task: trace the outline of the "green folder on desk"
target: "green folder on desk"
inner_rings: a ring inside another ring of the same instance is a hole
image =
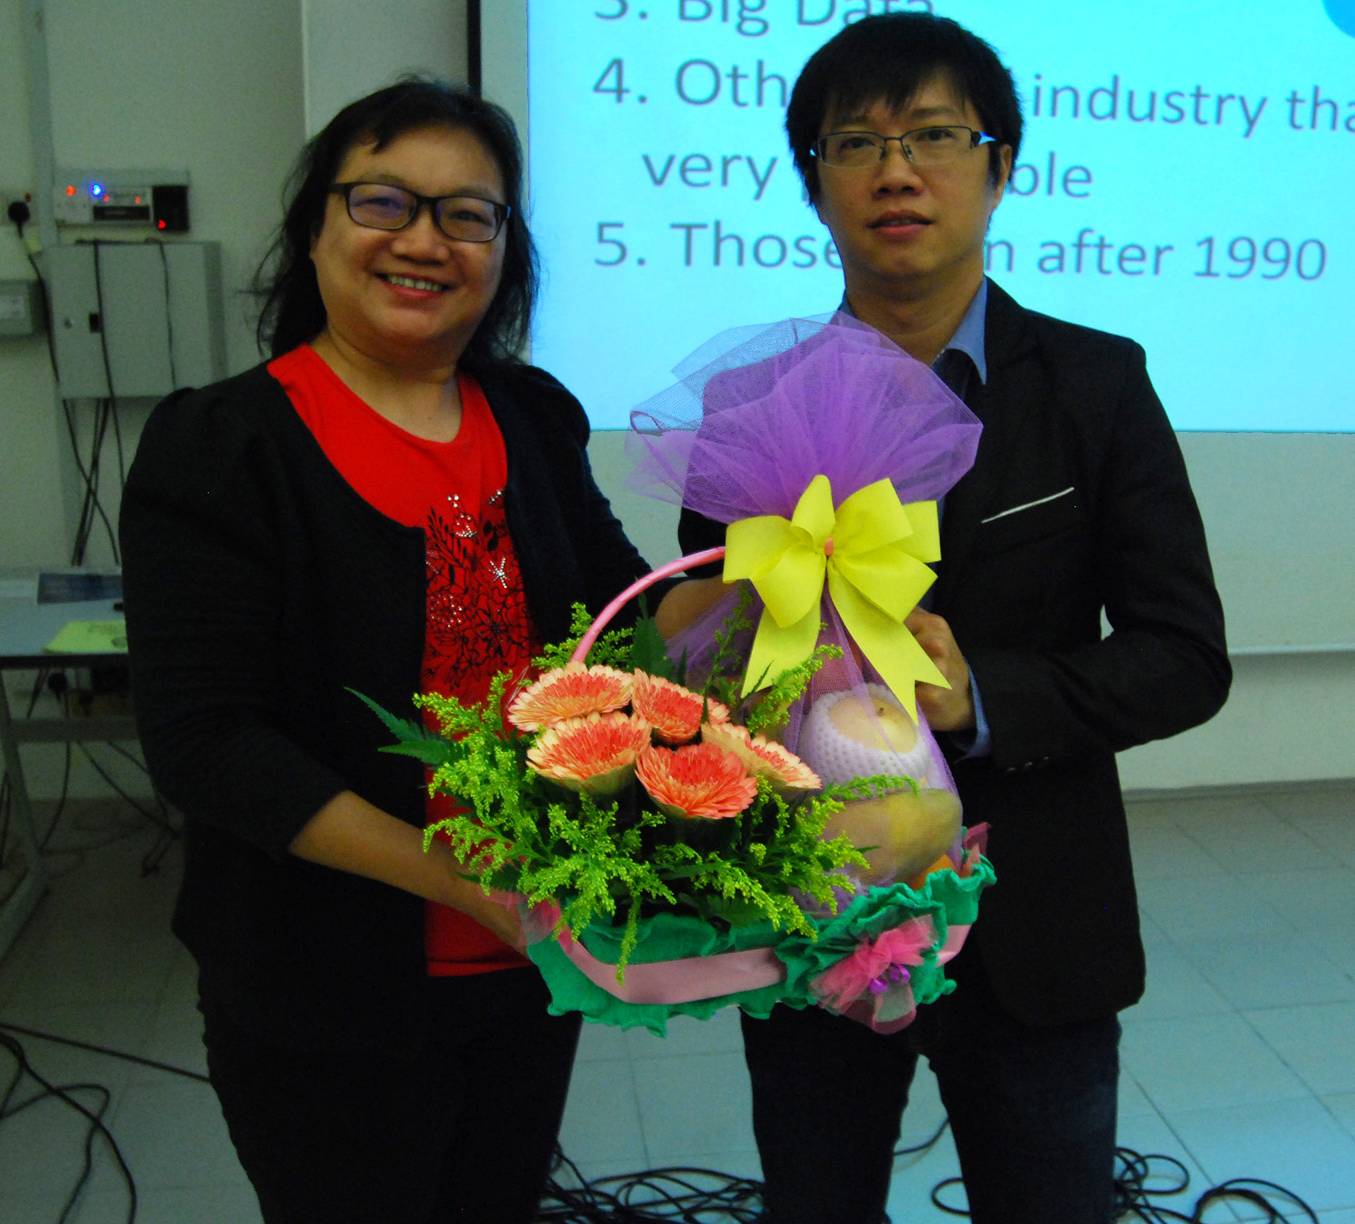
[[[88,654],[107,653],[124,653],[128,651],[125,620],[119,619],[106,621],[80,620],[67,622],[44,649],[54,653]]]

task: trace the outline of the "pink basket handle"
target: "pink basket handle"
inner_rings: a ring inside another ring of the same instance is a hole
[[[724,558],[725,546],[718,546],[681,557],[654,570],[634,582],[604,607],[580,641],[571,657],[570,662],[583,662],[596,639],[621,608],[635,596],[667,577]]]

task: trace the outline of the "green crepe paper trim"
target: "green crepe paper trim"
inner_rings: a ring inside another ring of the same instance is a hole
[[[815,1004],[807,984],[855,948],[862,939],[872,939],[909,918],[926,915],[932,918],[940,947],[952,925],[972,924],[977,916],[980,893],[996,879],[988,859],[980,858],[967,878],[945,869],[929,875],[920,891],[899,883],[855,898],[839,915],[815,920],[820,933],[817,942],[798,935],[784,936],[765,921],[722,932],[697,916],[662,913],[639,920],[639,940],[630,960],[635,964],[771,946],[787,968],[787,981],[754,990],[676,1004],[635,1004],[618,999],[586,978],[551,937],[530,944],[526,952],[543,976],[552,997],[547,1010],[555,1016],[577,1011],[588,1021],[625,1029],[642,1027],[664,1037],[670,1017],[684,1015],[703,1020],[734,1004],[756,1019],[766,1019],[777,1002],[799,1009]],[[917,1004],[929,1003],[954,989],[932,951],[925,954],[924,964],[910,969],[911,984]],[[618,960],[623,928],[592,925],[584,932],[583,943],[598,960],[613,964]]]
[[[639,939],[630,957],[631,963],[646,963],[769,947],[777,943],[780,932],[765,920],[721,931],[697,915],[660,912],[638,921]],[[581,941],[593,956],[604,963],[617,964],[625,927],[593,923],[584,932]]]
[[[644,1027],[664,1037],[670,1017],[683,1014],[704,1020],[729,1005],[737,1005],[756,1018],[766,1018],[786,991],[783,983],[708,999],[672,1004],[635,1004],[618,999],[585,977],[552,937],[532,943],[526,951],[544,978],[553,998],[548,1009],[554,1016],[577,1010],[586,1020],[626,1029]],[[639,920],[639,939],[629,963],[637,964],[766,947],[775,944],[780,934],[766,921],[721,931],[695,915],[661,913]],[[581,942],[598,960],[614,965],[619,959],[623,928],[594,924],[585,931]]]
[[[665,1036],[669,1019],[679,1014],[705,1020],[729,1005],[738,1005],[751,1016],[764,1020],[784,995],[784,984],[779,983],[763,988],[710,999],[673,1004],[632,1004],[616,998],[593,983],[578,970],[553,938],[547,938],[529,946],[526,952],[543,976],[552,997],[547,1009],[553,1016],[579,1011],[585,1020],[625,1029],[645,1027],[658,1036]]]
[[[923,964],[910,967],[910,984],[916,1001],[920,1006],[954,990],[954,983],[945,977],[944,966],[937,962],[937,950],[944,944],[952,925],[970,925],[977,919],[980,893],[996,881],[991,862],[981,856],[967,877],[946,868],[929,874],[919,891],[903,883],[875,889],[856,898],[838,915],[816,920],[819,936],[815,942],[796,935],[779,942],[774,950],[787,967],[784,1003],[800,1009],[816,1002],[808,985],[828,968],[852,952],[862,940],[872,940],[911,917],[931,917],[936,933],[935,947],[925,952]]]

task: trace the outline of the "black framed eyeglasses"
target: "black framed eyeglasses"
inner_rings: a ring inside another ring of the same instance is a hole
[[[885,136],[871,131],[847,131],[828,133],[815,143],[814,150],[819,160],[826,165],[850,168],[862,168],[875,165],[885,158],[888,144],[897,141],[905,158],[914,165],[924,167],[945,165],[956,160],[964,153],[985,144],[998,143],[997,138],[965,125],[933,125],[912,130],[899,136]]]
[[[349,218],[360,226],[389,231],[398,231],[413,223],[422,208],[428,207],[439,230],[453,240],[476,243],[488,243],[496,238],[511,211],[510,205],[469,195],[426,196],[392,184],[369,182],[334,183],[330,190],[344,198]]]

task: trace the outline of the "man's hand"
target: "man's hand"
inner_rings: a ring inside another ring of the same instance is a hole
[[[969,682],[969,668],[945,619],[917,608],[904,623],[950,684],[950,689],[919,682],[916,686],[916,695],[919,708],[934,731],[956,731],[972,729],[976,724]]]
[[[714,606],[731,587],[727,586],[720,576],[710,578],[686,580],[671,588],[662,599],[654,615],[655,623],[660,635],[667,639],[686,629]]]

